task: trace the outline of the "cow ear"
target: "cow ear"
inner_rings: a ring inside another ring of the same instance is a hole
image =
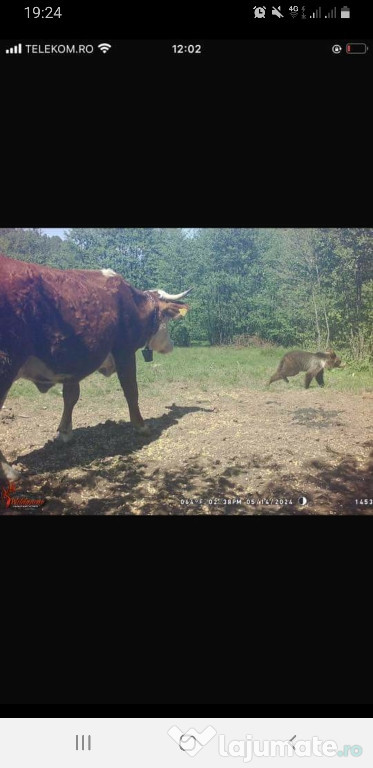
[[[161,311],[163,316],[172,319],[176,319],[185,316],[189,309],[189,305],[180,304],[173,302],[167,302],[161,301]]]

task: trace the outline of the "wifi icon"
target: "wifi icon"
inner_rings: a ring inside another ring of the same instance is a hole
[[[107,53],[110,49],[112,47],[110,44],[106,43],[100,43],[102,44],[98,44],[98,48],[104,53]]]

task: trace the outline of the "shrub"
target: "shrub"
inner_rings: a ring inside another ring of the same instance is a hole
[[[242,334],[233,336],[232,344],[236,347],[248,347],[252,346],[257,347],[274,348],[272,347],[278,346],[272,342],[266,340],[256,335]]]
[[[171,338],[175,345],[175,346],[186,347],[190,347],[190,336],[188,328],[183,324],[177,323],[172,327],[171,332]]]

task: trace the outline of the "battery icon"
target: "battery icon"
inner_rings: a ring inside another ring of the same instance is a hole
[[[350,18],[350,10],[347,6],[343,6],[341,9],[341,18]]]
[[[367,51],[367,45],[364,43],[348,43],[346,46],[346,51],[347,53],[356,54],[365,54]]]

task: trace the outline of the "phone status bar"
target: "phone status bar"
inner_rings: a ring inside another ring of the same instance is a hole
[[[315,7],[308,5],[292,5],[288,6],[282,5],[255,5],[252,6],[252,18],[255,20],[285,20],[294,21],[297,19],[303,21],[318,19],[319,20],[346,20],[351,18],[351,9],[347,5],[330,7],[328,6],[319,6]]]
[[[81,7],[73,8],[66,4],[45,7],[27,6],[22,9],[7,3],[2,20],[2,35],[4,39],[57,38],[76,38],[155,39],[195,38],[214,39],[243,39],[248,36],[263,37],[267,35],[274,37],[327,37],[333,34],[360,37],[366,34],[370,15],[369,2],[357,8],[342,2],[323,3],[318,0],[300,5],[279,3],[270,4],[265,0],[263,5],[257,0],[227,8],[217,5],[212,12],[203,14],[199,3],[190,1],[187,14],[177,13],[171,5],[168,9],[153,5],[144,12],[137,4],[132,4],[124,15],[122,6],[110,7],[100,7],[100,13],[92,6],[83,13]]]

